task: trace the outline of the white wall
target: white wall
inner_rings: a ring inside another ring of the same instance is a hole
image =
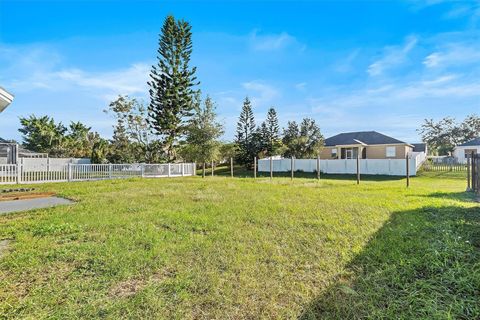
[[[22,164],[24,170],[32,171],[37,170],[42,170],[48,166],[53,171],[58,170],[62,170],[68,163],[75,164],[89,164],[91,163],[90,159],[86,158],[19,158],[19,164]]]
[[[465,157],[465,151],[466,149],[471,150],[477,150],[477,154],[480,154],[480,146],[457,146],[454,150],[453,156],[456,158],[459,163],[466,163],[467,161],[467,159]]]
[[[406,160],[402,159],[360,159],[360,174],[381,175],[406,176]],[[320,162],[320,172],[328,174],[356,174],[356,159],[326,160],[322,159]],[[317,167],[317,159],[294,159],[294,171],[315,172]],[[414,176],[426,157],[425,153],[414,153],[409,161],[410,175]],[[279,160],[273,159],[273,172],[286,172],[291,171],[291,159],[281,159]],[[258,161],[258,172],[270,172],[270,159],[262,159]]]

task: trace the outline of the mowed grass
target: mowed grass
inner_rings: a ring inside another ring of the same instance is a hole
[[[223,177],[155,179],[140,179],[35,185],[41,191],[53,191],[77,201],[74,205],[0,216],[0,239],[10,239],[9,247],[0,254],[0,318],[63,319],[86,318],[231,319],[339,319],[372,318],[411,319],[474,319],[480,317],[480,210],[472,196],[464,192],[467,183],[461,174],[431,173],[412,179],[410,189],[405,189],[405,179],[370,178],[357,185],[352,177],[331,177],[317,181],[303,175],[292,182],[289,178],[261,179]]]

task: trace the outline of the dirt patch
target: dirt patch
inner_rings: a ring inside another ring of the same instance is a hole
[[[146,279],[140,278],[134,278],[119,282],[112,287],[109,292],[109,296],[113,298],[127,298],[133,296],[138,292],[142,290],[150,284],[164,281],[167,278],[175,276],[175,273],[171,271],[165,270],[165,271],[158,273],[153,274],[153,275]]]
[[[21,200],[27,199],[46,198],[51,197],[55,195],[55,193],[51,192],[39,192],[33,193],[13,192],[15,193],[10,193],[0,194],[0,201],[4,201]]]
[[[12,241],[11,239],[2,239],[4,240],[0,240],[0,258],[4,258],[2,257],[5,256],[10,248],[10,245]]]

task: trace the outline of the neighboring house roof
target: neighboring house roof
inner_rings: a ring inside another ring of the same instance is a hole
[[[26,149],[20,145],[18,145],[18,153],[20,156],[29,157],[37,157],[46,155],[46,154],[34,152],[27,149]],[[0,138],[0,157],[5,157],[7,154],[8,147],[15,144],[17,143]]]
[[[13,100],[14,96],[1,87],[0,88],[0,114]]]
[[[350,145],[362,144],[367,145],[395,144],[408,144],[399,140],[374,131],[364,131],[362,132],[355,132],[341,133],[326,139],[325,142],[325,146]]]
[[[412,144],[413,146],[413,151],[416,152],[426,152],[427,148],[427,144],[425,143],[416,143]]]
[[[458,146],[480,146],[480,137],[476,138],[460,145]]]

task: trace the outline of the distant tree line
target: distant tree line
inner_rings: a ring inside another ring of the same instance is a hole
[[[324,142],[324,138],[318,126],[313,119],[308,118],[304,118],[300,124],[291,120],[281,134],[276,111],[273,107],[268,110],[266,120],[258,126],[256,125],[251,103],[247,96],[244,101],[242,110],[238,121],[235,141],[236,145],[236,158],[237,162],[246,165],[252,164],[255,157],[269,157],[278,155],[282,156],[300,158],[314,158],[318,156]]]
[[[418,131],[421,135],[423,141],[427,143],[431,154],[438,155],[447,155],[452,152],[455,146],[471,140],[480,136],[480,116],[473,114],[468,116],[461,122],[457,122],[457,120],[451,117],[446,117],[438,121],[434,121],[433,119],[425,119],[421,127]]]

